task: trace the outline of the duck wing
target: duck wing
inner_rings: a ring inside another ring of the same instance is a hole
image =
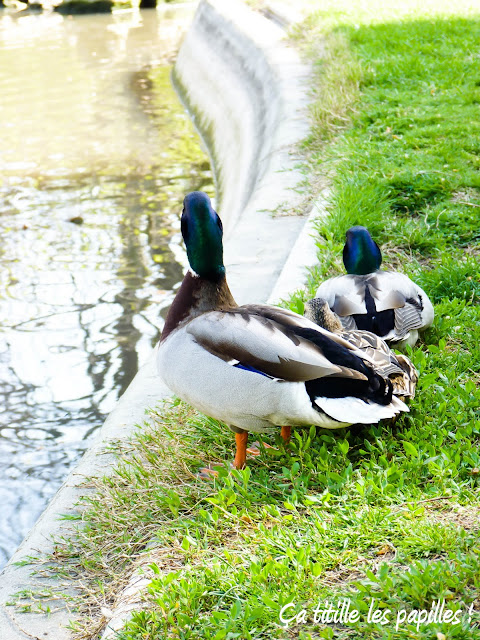
[[[390,376],[393,386],[394,394],[413,398],[415,395],[415,390],[418,379],[418,373],[412,362],[405,356],[397,353],[396,357],[400,366],[403,371],[403,375],[394,377]]]
[[[410,331],[426,328],[432,324],[434,316],[433,307],[426,293],[407,276],[401,273],[378,271],[366,282],[373,296],[377,310],[381,312],[388,308],[394,309],[394,325],[392,335],[387,338],[394,341],[402,339],[407,336]],[[390,306],[392,293],[398,297],[398,304]]]
[[[201,346],[226,362],[238,363],[275,378],[290,381],[302,382],[331,376],[364,380],[368,379],[366,368],[361,359],[353,353],[351,348],[338,342],[333,335],[296,314],[264,305],[247,305],[229,310],[208,312],[194,319],[187,325],[186,330]]]
[[[392,403],[392,382],[376,371],[369,355],[342,338],[316,325],[298,314],[266,305],[247,305],[228,310],[208,312],[190,322],[185,329],[202,348],[232,365],[283,381],[303,383],[312,403],[320,406],[321,398],[346,398],[355,397],[381,407]]]

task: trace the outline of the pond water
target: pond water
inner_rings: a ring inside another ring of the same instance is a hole
[[[4,564],[32,525],[118,399],[153,348],[186,263],[178,225],[184,193],[199,189],[213,193],[210,165],[189,120],[170,85],[168,64],[191,17],[192,7],[174,10],[130,12],[69,18],[52,13],[32,15],[0,13],[0,505],[0,565]]]

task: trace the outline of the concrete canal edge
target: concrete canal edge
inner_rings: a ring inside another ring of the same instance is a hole
[[[302,64],[296,51],[286,43],[284,31],[270,20],[254,12],[239,0],[201,0],[191,26],[181,47],[175,69],[175,81],[207,144],[214,164],[219,192],[219,212],[225,222],[225,261],[230,286],[238,302],[277,301],[305,282],[307,268],[315,263],[312,219],[320,214],[318,208],[303,216],[288,213],[301,205],[301,198],[294,189],[302,180],[294,147],[308,134],[307,94],[309,70]],[[66,480],[0,575],[0,637],[4,640],[68,640],[74,633],[66,627],[71,617],[64,603],[47,615],[20,612],[6,604],[15,592],[48,588],[51,580],[32,575],[33,566],[17,566],[31,556],[48,555],[53,549],[52,537],[69,536],[73,525],[59,516],[75,514],[75,503],[88,492],[85,478],[107,474],[115,462],[114,456],[104,450],[109,443],[128,439],[147,418],[146,411],[170,394],[157,376],[153,356],[142,368],[105,422],[88,450]],[[145,580],[140,580],[141,586],[128,594],[129,606],[119,596],[118,606],[112,611],[105,639],[121,626],[138,599],[138,589],[144,586]]]

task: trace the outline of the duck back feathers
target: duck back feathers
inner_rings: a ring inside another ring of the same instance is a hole
[[[187,330],[201,346],[224,361],[244,366],[269,376],[273,379],[295,382],[304,382],[312,402],[321,395],[332,397],[353,396],[385,404],[391,401],[392,389],[387,380],[378,375],[346,341],[336,340],[326,331],[319,331],[317,327],[307,325],[300,315],[297,320],[291,312],[262,305],[247,305],[234,309],[208,313],[189,323]]]

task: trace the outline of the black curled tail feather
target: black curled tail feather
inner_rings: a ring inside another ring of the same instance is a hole
[[[383,395],[383,400],[380,400],[380,398],[375,398],[375,401],[380,404],[387,405],[392,402],[393,390],[393,384],[389,378],[385,378],[378,374],[373,372],[375,377],[377,378],[378,386],[378,391]]]
[[[388,377],[384,377],[372,370],[372,375],[369,379],[370,387],[369,391],[370,391],[375,395],[371,399],[381,404],[389,405],[392,400],[393,390],[393,385]]]

